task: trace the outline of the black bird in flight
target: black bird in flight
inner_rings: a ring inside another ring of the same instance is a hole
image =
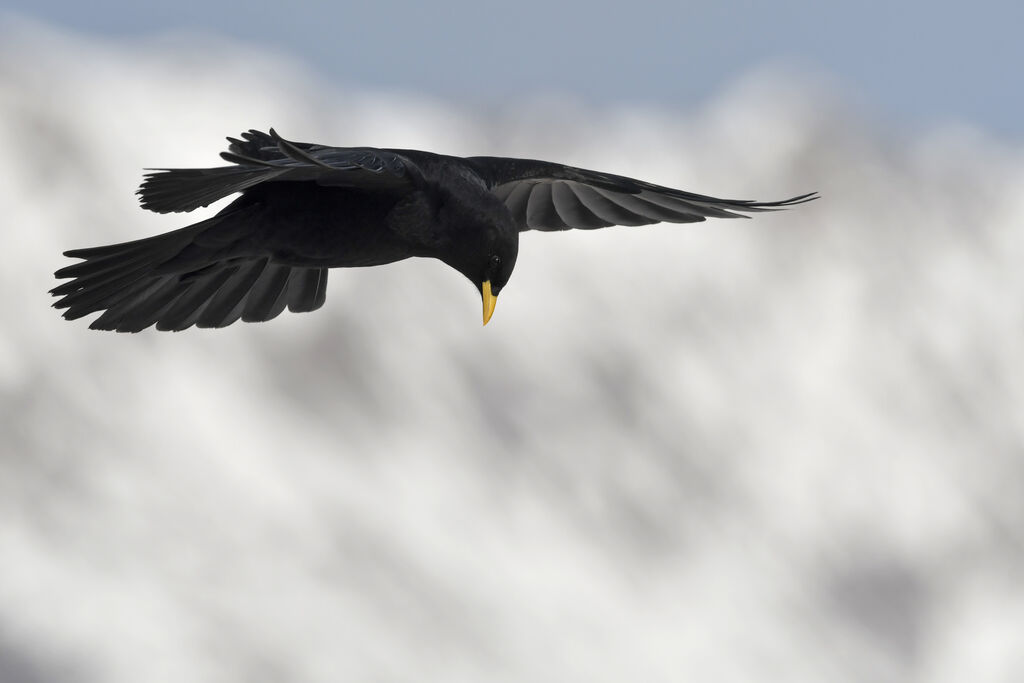
[[[382,265],[412,257],[437,258],[466,276],[482,294],[484,325],[491,318],[498,295],[510,278],[517,258],[519,233],[528,230],[596,229],[614,225],[699,222],[708,217],[746,217],[739,213],[776,210],[817,199],[815,192],[773,202],[720,199],[654,185],[634,179],[542,161],[495,157],[453,157],[421,151],[362,147],[344,148],[289,142],[272,130],[268,134],[252,130],[233,140],[221,157],[233,165],[204,169],[160,169],[147,174],[138,192],[143,207],[159,213],[191,211],[238,192],[242,194],[213,217],[165,234],[119,244],[67,251],[64,255],[84,260],[56,271],[57,279],[72,278],[51,290],[68,321],[104,310],[90,328],[135,333],[155,324],[158,330],[227,326],[239,319],[249,322],[271,320],[286,308],[298,312],[317,310],[325,301],[328,268]]]

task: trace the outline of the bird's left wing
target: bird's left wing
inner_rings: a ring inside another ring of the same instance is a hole
[[[592,229],[618,225],[642,225],[660,222],[685,223],[703,221],[707,217],[746,217],[742,213],[778,210],[817,199],[816,192],[772,202],[722,199],[665,187],[626,177],[536,160],[495,157],[470,157],[466,161],[508,208],[522,230],[553,231],[571,229]]]
[[[242,134],[242,139],[228,138],[231,147],[220,156],[234,165],[204,169],[159,169],[147,174],[138,192],[143,208],[160,213],[192,211],[232,194],[269,181],[306,181],[325,186],[358,187],[369,189],[398,188],[409,184],[416,173],[413,163],[396,152],[373,148],[341,148],[305,143],[288,142],[271,129],[268,134],[253,130]]]

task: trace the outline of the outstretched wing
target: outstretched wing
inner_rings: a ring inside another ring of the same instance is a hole
[[[304,181],[326,186],[355,187],[378,189],[408,185],[417,170],[408,159],[394,152],[373,148],[340,148],[304,143],[288,142],[271,129],[269,134],[253,130],[242,134],[242,139],[228,138],[231,147],[220,156],[235,165],[204,169],[157,169],[147,174],[137,193],[144,208],[160,213],[191,211],[210,204],[229,195],[268,181]]]
[[[317,267],[296,267],[275,263],[267,255],[248,255],[233,248],[233,240],[257,217],[251,208],[225,212],[200,223],[165,234],[124,243],[64,252],[66,256],[84,260],[56,271],[57,279],[72,278],[51,290],[51,294],[61,297],[55,304],[69,321],[100,311],[105,312],[90,324],[90,328],[135,333],[155,324],[159,330],[181,330],[191,327],[223,327],[241,319],[248,322],[271,320],[286,308],[295,312],[314,311],[325,302],[328,269]]]
[[[665,187],[626,177],[542,161],[496,157],[470,157],[466,161],[485,181],[493,192],[502,199],[523,231],[532,229],[546,231],[573,229],[593,229],[617,225],[642,225],[660,222],[686,223],[703,221],[708,217],[746,217],[743,213],[778,210],[817,199],[817,193],[810,193],[775,202],[722,199]]]

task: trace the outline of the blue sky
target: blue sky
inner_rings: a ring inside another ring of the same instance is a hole
[[[167,33],[198,32],[259,45],[302,61],[341,86],[411,91],[474,105],[499,106],[517,96],[560,94],[596,106],[630,103],[689,108],[752,69],[767,64],[802,69],[834,81],[845,95],[882,121],[903,128],[965,121],[1010,139],[1024,139],[1024,89],[1015,85],[1024,53],[1018,30],[1024,25],[1024,5],[1014,2],[888,2],[824,3],[789,0],[770,2],[647,2],[615,3],[522,1],[508,4],[461,0],[440,3],[370,2],[209,2],[140,3],[117,0],[7,0],[6,8],[22,15],[91,34],[131,40],[150,40]]]

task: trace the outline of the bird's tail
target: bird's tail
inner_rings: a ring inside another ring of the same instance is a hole
[[[61,297],[53,306],[64,310],[63,317],[71,321],[99,311],[105,312],[89,325],[93,329],[137,332],[155,324],[157,329],[179,331],[194,325],[200,327],[223,327],[241,319],[248,322],[271,320],[287,307],[293,311],[313,311],[324,304],[328,269],[287,266],[272,262],[268,256],[239,256],[236,249],[206,237],[218,231],[210,230],[226,217],[223,213],[208,220],[165,234],[125,243],[67,251],[65,256],[84,260],[55,271],[58,279],[72,278],[51,290],[51,294]]]

